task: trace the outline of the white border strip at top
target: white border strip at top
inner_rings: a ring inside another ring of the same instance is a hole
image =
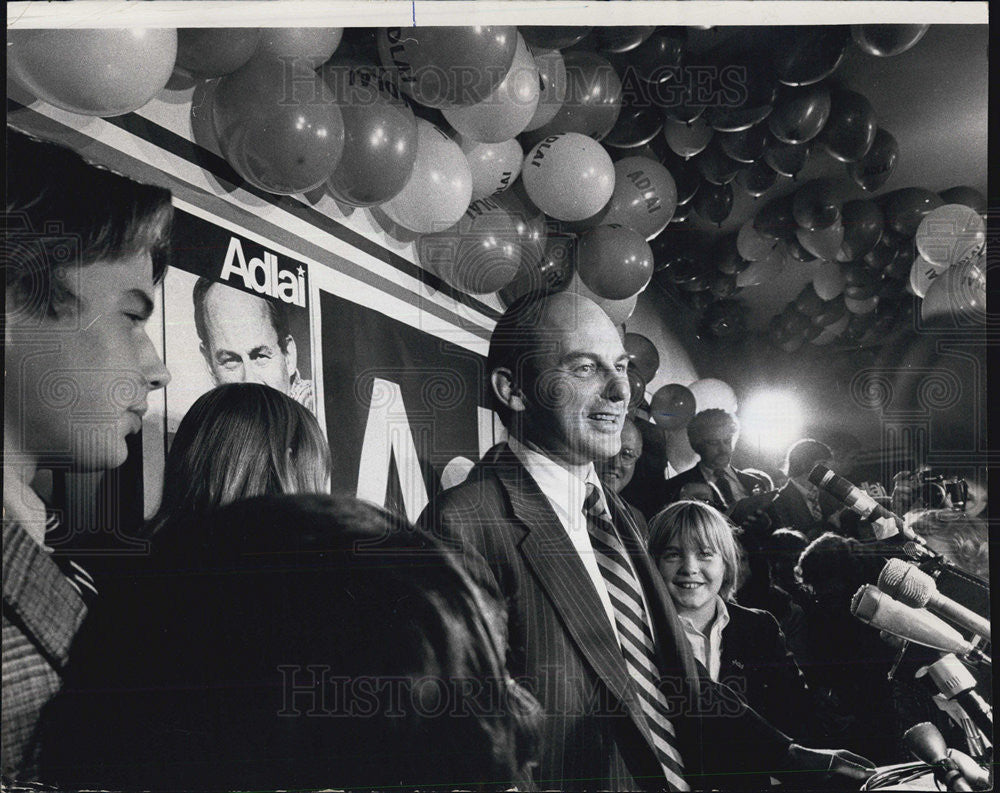
[[[658,0],[638,5],[632,2],[598,2],[594,0],[517,0],[496,3],[492,0],[460,0],[456,2],[389,0],[370,2],[326,0],[285,0],[279,3],[261,0],[235,2],[231,0],[159,0],[150,3],[131,0],[80,0],[70,3],[9,2],[6,8],[9,28],[85,28],[151,26],[157,27],[356,26],[466,25],[472,20],[479,24],[515,21],[519,24],[609,24],[734,25],[889,23],[988,24],[988,2],[944,2],[921,0],[688,0]]]
[[[333,269],[252,230],[175,196],[172,201],[177,208],[253,241],[272,251],[309,264],[308,278],[312,286],[351,302],[376,311],[410,326],[463,347],[475,353],[486,356],[489,342],[401,299],[383,292],[376,287]],[[314,304],[310,311],[318,313],[319,307]],[[311,290],[309,295],[313,300],[315,292]]]

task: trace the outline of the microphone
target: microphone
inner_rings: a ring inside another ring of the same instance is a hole
[[[987,641],[991,641],[991,627],[989,621],[971,610],[938,592],[934,579],[930,575],[911,564],[900,559],[889,559],[878,577],[878,586],[882,591],[906,605],[916,608],[924,608],[974,634],[981,636]]]
[[[824,464],[816,463],[808,477],[810,482],[842,503],[865,520],[872,520],[877,539],[883,540],[902,532],[911,539],[916,538],[912,531],[905,528],[901,518],[880,504],[869,494],[837,474]]]
[[[939,618],[924,610],[911,608],[891,598],[874,585],[865,584],[852,597],[851,613],[864,622],[906,640],[944,652],[977,656],[983,655],[955,629]]]
[[[965,665],[953,654],[942,655],[939,660],[919,671],[916,676],[921,677],[926,674],[944,697],[959,704],[983,734],[988,737],[993,735],[992,707],[976,691],[976,679]]]
[[[934,776],[937,781],[951,791],[973,791],[972,787],[966,780],[954,761],[948,755],[948,749],[943,737],[937,727],[928,721],[910,727],[903,735],[904,743],[915,757],[933,767]]]

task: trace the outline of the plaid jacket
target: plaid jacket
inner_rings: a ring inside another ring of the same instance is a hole
[[[87,612],[83,597],[45,550],[16,521],[4,520],[3,525],[2,691],[2,768],[5,778],[28,782],[36,775],[36,729],[42,709],[61,687],[63,670],[68,659],[70,646]]]

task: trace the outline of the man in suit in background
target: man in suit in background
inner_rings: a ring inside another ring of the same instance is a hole
[[[705,772],[796,767],[838,772],[851,760],[841,753],[802,749],[758,717],[727,688],[702,679],[665,586],[645,548],[630,513],[617,496],[602,487],[592,463],[616,454],[629,397],[627,356],[615,326],[594,302],[568,292],[547,296],[531,294],[514,302],[499,320],[492,335],[487,362],[490,393],[510,440],[489,451],[462,484],[436,495],[421,518],[420,525],[454,546],[477,583],[499,594],[507,604],[508,665],[513,676],[536,695],[544,710],[539,763],[527,785],[548,789],[629,789],[683,790],[705,786]],[[854,757],[853,775],[865,779],[864,762]]]
[[[833,456],[829,447],[819,441],[811,439],[801,439],[792,444],[786,454],[783,470],[788,475],[788,481],[779,491],[777,496],[766,510],[774,528],[785,527],[801,531],[810,542],[827,530],[835,528],[828,523],[831,514],[827,511],[827,503],[821,500],[819,489],[807,479],[816,463],[828,463]]]
[[[697,483],[710,485],[715,495],[715,506],[722,511],[730,510],[735,503],[746,497],[764,492],[770,488],[766,479],[758,475],[737,469],[731,463],[739,432],[739,423],[735,415],[720,409],[712,408],[698,412],[688,424],[687,431],[691,447],[699,456],[699,462],[693,467],[666,481],[663,506],[680,499],[683,486]]]
[[[643,438],[634,420],[626,416],[621,434],[621,448],[618,453],[604,461],[596,462],[598,474],[605,489],[619,495],[632,479],[643,450]],[[640,529],[642,538],[649,536],[646,520],[642,513],[628,501],[622,499]]]

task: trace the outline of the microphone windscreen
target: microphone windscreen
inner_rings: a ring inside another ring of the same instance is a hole
[[[914,725],[903,733],[903,740],[907,747],[919,760],[932,765],[938,764],[947,758],[947,746],[939,729],[929,721]]]
[[[810,482],[818,487],[822,486],[824,478],[833,473],[829,467],[821,463],[816,463],[807,477]]]
[[[943,656],[936,662],[927,667],[927,672],[942,694],[950,699],[965,691],[973,690],[976,686],[976,679],[967,667],[953,654]]]
[[[879,589],[875,586],[870,584],[865,584],[856,592],[852,598],[851,605],[851,613],[863,622],[870,623],[878,610],[879,601],[881,593]]]
[[[913,565],[901,559],[889,559],[879,576],[878,585],[885,592],[906,605],[916,608],[925,608],[936,589],[932,577]]]

